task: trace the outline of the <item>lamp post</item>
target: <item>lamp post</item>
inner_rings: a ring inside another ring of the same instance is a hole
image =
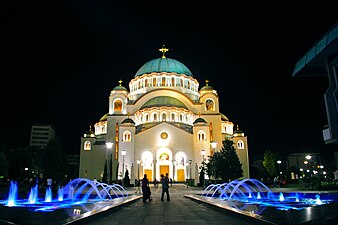
[[[206,150],[201,150],[202,160],[202,165],[203,179],[203,188],[205,188],[205,173],[204,162],[205,158]]]
[[[107,181],[111,181],[111,176],[112,178],[111,174],[112,170],[111,172],[111,166],[109,162],[109,161],[111,157],[111,150],[113,146],[113,143],[111,142],[107,142],[105,143],[108,150],[107,152],[108,152],[106,159],[107,165]]]
[[[140,169],[140,160],[137,160],[138,172],[138,181],[140,178],[140,171],[139,173]]]
[[[122,174],[122,183],[123,185],[121,186],[124,186],[124,177],[125,179],[124,170],[124,158],[127,152],[126,150],[121,150],[122,157],[123,159],[123,161],[122,165],[123,163]]]
[[[192,161],[190,158],[189,162],[190,168],[190,174],[189,178],[192,179]]]
[[[280,168],[281,160],[277,160],[277,163],[279,167],[279,174],[283,174],[282,173]]]

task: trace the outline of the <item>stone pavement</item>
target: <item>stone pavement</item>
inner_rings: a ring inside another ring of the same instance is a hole
[[[171,201],[166,201],[166,196],[164,197],[165,201],[160,201],[161,189],[161,185],[157,188],[151,187],[152,196],[153,200],[151,202],[143,203],[141,198],[133,203],[115,209],[107,214],[81,224],[94,225],[173,225],[216,225],[220,224],[225,225],[250,225],[255,224],[237,216],[228,214],[228,213],[214,209],[205,204],[199,203],[185,197],[183,196],[186,194],[196,194],[202,192],[202,188],[192,187],[187,188],[186,185],[180,184],[173,184],[173,186],[169,189],[171,198]],[[135,194],[135,188],[126,189],[129,194]]]

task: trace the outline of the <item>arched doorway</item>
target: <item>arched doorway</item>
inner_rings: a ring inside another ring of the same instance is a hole
[[[175,155],[174,162],[175,162],[174,165],[175,169],[174,169],[176,173],[175,176],[175,181],[182,182],[183,182],[186,180],[187,176],[187,167],[188,163],[187,161],[187,157],[185,153],[180,151]]]
[[[147,177],[149,181],[152,181],[153,179],[153,156],[151,152],[149,151],[147,151],[142,153],[142,164],[143,174],[147,174]]]
[[[173,178],[173,160],[172,153],[169,149],[165,148],[162,148],[157,151],[156,160],[156,179],[160,180],[160,176],[161,174],[165,175],[167,172],[169,176],[171,178]]]

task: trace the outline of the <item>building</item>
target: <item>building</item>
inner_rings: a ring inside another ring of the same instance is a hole
[[[48,124],[36,124],[32,126],[31,130],[30,145],[31,147],[42,148],[46,147],[49,141],[55,138],[55,129],[52,125]]]
[[[167,173],[174,181],[183,182],[187,179],[194,179],[197,185],[199,169],[203,160],[207,160],[210,155],[222,148],[222,141],[228,138],[233,139],[237,153],[241,162],[244,173],[243,178],[249,178],[249,165],[247,136],[237,127],[234,132],[234,125],[225,115],[220,112],[218,92],[206,81],[206,85],[199,89],[199,83],[190,70],[182,62],[165,56],[168,49],[164,47],[160,49],[162,57],[151,60],[138,69],[134,77],[129,83],[129,90],[122,85],[122,81],[111,91],[108,102],[109,111],[96,123],[81,138],[80,161],[79,177],[102,179],[106,169],[109,181],[115,181],[122,178],[127,169],[132,183],[135,179],[140,178],[146,173],[149,180],[160,179],[160,175]]]
[[[307,53],[296,63],[292,76],[328,76],[329,86],[327,90],[324,95],[328,125],[324,127],[323,132],[323,138],[326,144],[338,144],[338,77],[337,73],[338,61],[338,22],[324,35],[317,42],[313,47],[309,49]]]

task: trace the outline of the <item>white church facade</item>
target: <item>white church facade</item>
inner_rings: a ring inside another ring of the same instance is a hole
[[[127,169],[132,184],[136,178],[142,179],[145,173],[151,182],[155,179],[160,180],[160,175],[168,173],[170,178],[178,182],[184,182],[188,179],[194,179],[197,185],[201,162],[223,147],[222,142],[227,138],[232,139],[243,169],[243,178],[249,178],[249,166],[247,137],[240,129],[234,129],[234,125],[219,109],[219,94],[206,82],[205,86],[199,89],[199,82],[194,78],[192,73],[183,63],[165,56],[168,49],[164,48],[159,49],[164,56],[149,61],[142,66],[136,73],[134,77],[129,83],[129,90],[122,85],[122,81],[110,93],[108,102],[109,106],[108,112],[88,131],[81,137],[80,160],[79,177],[100,180],[106,172],[109,181],[113,182],[122,179]]]

